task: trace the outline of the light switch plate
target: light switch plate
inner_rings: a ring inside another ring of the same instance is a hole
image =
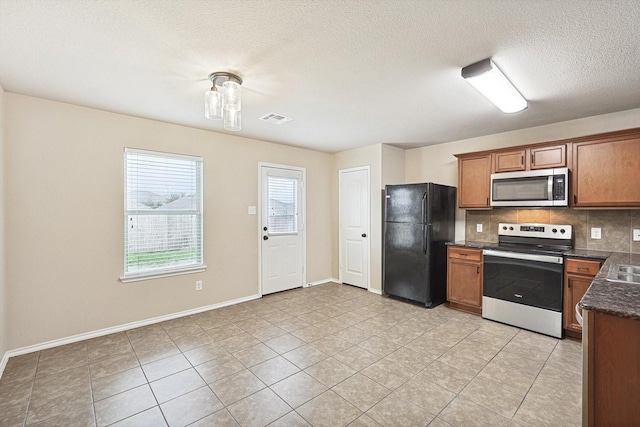
[[[597,228],[593,227],[595,228],[591,228],[591,238],[594,239],[601,239],[601,228]]]
[[[481,232],[483,232],[483,224],[477,224],[476,231],[480,233]]]
[[[248,206],[248,214],[251,215],[255,215],[256,213],[256,206]]]
[[[633,229],[633,241],[640,241],[640,229]]]

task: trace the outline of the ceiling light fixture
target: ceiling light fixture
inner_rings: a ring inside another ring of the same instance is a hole
[[[490,57],[462,68],[461,75],[483,95],[505,113],[513,113],[524,110],[527,106],[527,101],[518,91],[501,71],[493,62]]]
[[[212,85],[211,89],[205,93],[205,117],[209,119],[216,120],[224,119],[224,129],[231,131],[241,131],[241,87],[243,80],[238,76],[228,72],[215,72],[208,75]]]

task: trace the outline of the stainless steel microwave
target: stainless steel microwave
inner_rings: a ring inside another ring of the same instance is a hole
[[[568,168],[560,168],[528,171],[491,174],[491,206],[502,207],[568,207],[569,173]]]

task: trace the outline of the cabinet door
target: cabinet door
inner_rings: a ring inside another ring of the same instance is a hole
[[[522,150],[513,151],[497,153],[493,155],[494,161],[494,173],[517,171],[522,171],[526,170],[526,165],[525,160],[526,152],[523,148]]]
[[[640,134],[635,134],[621,140],[587,142],[573,143],[573,190],[575,207],[640,207]]]
[[[458,208],[489,208],[491,163],[491,155],[482,155],[484,156],[460,158],[458,162]]]
[[[447,290],[447,298],[449,301],[480,308],[482,305],[482,294],[481,279],[482,269],[480,263],[473,263],[461,261],[454,259],[449,259]]]
[[[575,306],[582,298],[591,284],[593,279],[592,277],[566,275],[565,280],[564,315],[564,328],[577,332],[581,332],[582,328],[578,322],[576,317]]]
[[[545,147],[530,148],[530,170],[552,168],[559,168],[566,167],[566,145],[557,145]]]

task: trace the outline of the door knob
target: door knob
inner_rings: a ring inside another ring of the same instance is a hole
[[[263,240],[267,240],[270,238],[267,236],[263,236]]]
[[[364,238],[368,237],[367,236],[366,233],[363,233],[361,236]]]

